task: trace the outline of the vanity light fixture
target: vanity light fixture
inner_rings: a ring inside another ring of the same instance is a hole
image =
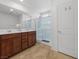
[[[25,0],[20,0],[22,2]]]

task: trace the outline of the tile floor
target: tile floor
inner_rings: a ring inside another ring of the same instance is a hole
[[[60,53],[56,52],[52,50],[51,49],[49,46],[43,44],[37,43],[36,45],[28,49],[27,49],[24,51],[10,58],[11,59],[76,59],[71,57],[70,57]]]

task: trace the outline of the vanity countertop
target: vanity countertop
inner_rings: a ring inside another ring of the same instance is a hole
[[[36,31],[32,29],[33,30],[21,29],[0,29],[0,35],[8,34],[15,33],[27,32],[32,31]]]

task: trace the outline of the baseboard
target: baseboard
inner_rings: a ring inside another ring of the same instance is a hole
[[[37,40],[37,44],[38,43],[44,44],[50,46],[52,51],[59,51],[56,49],[48,43],[44,43],[40,40]]]
[[[73,58],[74,59],[79,59],[72,56],[66,54],[58,51],[60,53]]]

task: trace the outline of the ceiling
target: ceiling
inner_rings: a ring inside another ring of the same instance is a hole
[[[26,7],[29,11],[29,13],[34,13],[32,14],[37,13],[45,11],[48,11],[51,7],[51,0],[25,0],[22,2],[19,1],[21,0],[10,0],[16,3],[18,3]]]

